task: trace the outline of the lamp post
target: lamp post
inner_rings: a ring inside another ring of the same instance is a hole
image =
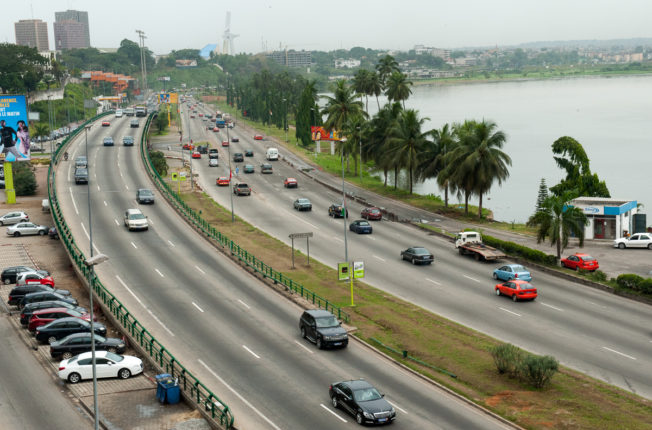
[[[348,255],[347,232],[347,227],[346,225],[347,221],[346,214],[347,216],[347,211],[345,193],[344,167],[344,159],[343,155],[344,155],[343,147],[340,148],[341,156],[342,180],[342,187],[343,209],[343,216],[344,238],[345,258],[345,262],[349,263],[348,262]],[[339,144],[344,145],[347,141],[346,137],[342,137]]]
[[[356,127],[358,133],[359,147],[359,167],[360,183],[362,186],[362,154],[361,139],[360,126]]]
[[[51,164],[53,164],[54,156],[54,143],[52,138],[53,136],[53,125],[52,114],[51,99],[51,95],[47,95],[48,101],[48,122],[50,130],[50,134],[51,158]]]
[[[232,174],[231,167],[230,146],[230,135],[228,126],[226,127],[227,135],[227,140],[228,144],[227,149],[228,155],[229,177],[229,185],[231,188],[232,184]],[[230,192],[230,198],[231,210],[232,222],[233,224],[235,220],[234,216],[233,197],[233,192]]]
[[[287,114],[288,112],[287,99],[284,98],[283,100],[285,107],[284,130],[285,128],[285,140],[287,144],[288,142],[288,131]]]

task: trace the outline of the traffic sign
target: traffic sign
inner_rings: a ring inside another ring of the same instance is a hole
[[[296,238],[306,238],[313,237],[313,233],[311,232],[307,232],[309,233],[293,233],[289,235],[289,238],[293,239]]]

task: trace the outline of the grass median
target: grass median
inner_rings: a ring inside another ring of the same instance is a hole
[[[337,282],[337,271],[311,258],[311,265],[307,267],[305,255],[295,250],[295,269],[291,269],[291,248],[285,244],[238,218],[232,224],[230,212],[202,193],[183,193],[182,198],[214,227],[267,264],[350,313],[357,336],[375,346],[374,338],[398,351],[405,351],[427,364],[452,372],[457,379],[436,371],[429,367],[404,358],[399,354],[387,350],[383,351],[404,364],[525,428],[540,429],[652,429],[652,402],[564,367],[556,374],[547,388],[539,390],[530,388],[517,380],[498,374],[489,350],[500,342],[490,337],[431,313],[421,308],[361,282],[356,281],[354,288],[355,306],[351,308],[349,284]],[[444,290],[433,290],[433,295],[446,294]],[[391,387],[384,388],[391,393]]]

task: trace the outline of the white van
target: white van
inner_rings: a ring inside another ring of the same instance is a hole
[[[121,109],[117,109],[115,112],[115,117],[118,118],[122,117],[123,115],[123,110]]]
[[[270,161],[274,161],[278,160],[279,156],[278,149],[276,148],[268,148],[266,154],[266,159]]]

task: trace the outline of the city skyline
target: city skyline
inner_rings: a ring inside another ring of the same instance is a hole
[[[14,24],[20,20],[41,19],[47,23],[49,39],[54,40],[53,27],[55,13],[70,9],[88,12],[91,46],[102,48],[117,48],[124,38],[137,42],[136,30],[143,30],[147,37],[145,45],[157,55],[180,49],[200,49],[207,44],[214,43],[221,47],[227,11],[231,11],[231,31],[240,35],[235,41],[235,52],[258,53],[266,46],[268,50],[287,49],[327,51],[358,46],[376,49],[407,50],[418,44],[449,49],[468,47],[509,46],[538,41],[597,40],[643,38],[652,35],[646,19],[652,12],[652,3],[642,0],[627,0],[617,3],[612,0],[551,0],[543,4],[511,0],[496,0],[490,3],[480,0],[466,0],[452,4],[438,4],[425,0],[410,0],[398,6],[385,0],[350,2],[333,0],[327,8],[319,9],[298,0],[254,1],[244,4],[231,4],[226,8],[196,0],[187,0],[180,9],[177,2],[163,0],[154,8],[144,2],[113,1],[111,8],[79,0],[31,0],[28,8],[4,10],[0,20],[0,42],[15,43]]]

